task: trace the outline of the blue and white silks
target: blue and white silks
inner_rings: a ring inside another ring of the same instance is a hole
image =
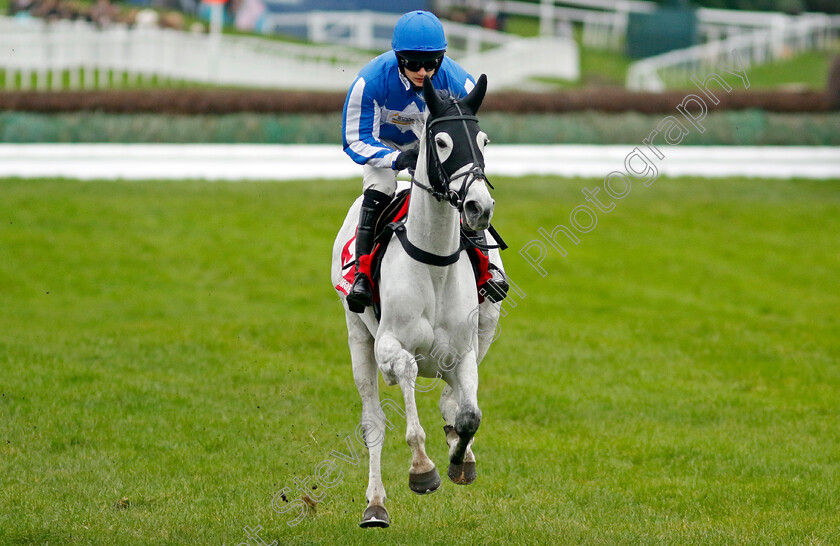
[[[384,168],[393,168],[395,159],[400,152],[384,144],[383,139],[401,146],[417,140],[417,135],[411,130],[415,122],[422,122],[426,107],[422,90],[415,90],[410,81],[400,73],[396,54],[391,50],[375,58],[363,68],[351,86],[345,101],[342,126],[344,151],[358,164]],[[455,97],[463,97],[473,89],[476,81],[469,73],[454,61],[445,56],[441,66],[434,74],[432,81],[436,89],[448,90]]]

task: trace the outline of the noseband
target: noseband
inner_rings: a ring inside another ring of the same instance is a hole
[[[445,116],[433,119],[427,123],[426,132],[426,138],[427,148],[431,147],[432,153],[427,153],[427,173],[430,183],[428,187],[412,178],[412,182],[429,193],[438,201],[446,200],[452,206],[457,209],[459,213],[463,212],[463,204],[471,185],[478,180],[483,180],[490,188],[494,188],[487,179],[475,148],[467,126],[467,121],[479,122],[476,116],[463,114],[457,102],[453,100],[453,105],[458,109],[458,115]],[[432,133],[432,127],[436,124],[445,121],[461,121],[472,158],[473,168],[451,177],[443,168]],[[452,182],[463,177],[460,189],[456,191],[451,189]],[[431,174],[433,165],[438,175],[437,183],[433,182]]]

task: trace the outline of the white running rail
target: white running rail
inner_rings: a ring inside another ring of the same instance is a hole
[[[493,9],[501,12],[538,18],[540,22],[540,35],[563,35],[568,32],[566,28],[570,23],[581,24],[583,28],[582,45],[586,47],[617,50],[622,48],[625,40],[630,13],[652,13],[658,6],[653,2],[638,0],[542,0],[538,3],[529,3],[513,0],[485,3],[494,5]],[[696,10],[701,42],[710,42],[758,30],[780,30],[795,22],[799,18],[776,12],[765,12],[700,8]]]
[[[291,30],[304,30],[308,40],[315,43],[324,43],[339,44],[360,49],[382,52],[391,48],[391,34],[400,15],[367,11],[352,12],[342,11],[312,11],[299,13],[279,14],[268,14],[261,18],[260,29],[263,33],[270,34],[287,32]],[[442,21],[449,44],[448,53],[454,57],[466,54],[476,54],[487,48],[496,47],[516,39],[514,35],[487,29],[478,26]]]
[[[87,180],[196,180],[273,180],[341,179],[359,176],[359,167],[347,158],[339,145],[278,145],[100,144],[0,144],[0,177],[44,178],[57,177]],[[672,176],[789,178],[840,179],[840,147],[763,146],[757,147],[723,146],[684,146],[669,147],[667,158],[658,165],[660,176]],[[593,145],[493,145],[486,149],[487,172],[494,176],[526,176],[603,177],[616,167],[621,168],[635,144],[603,146]]]
[[[39,20],[31,20],[20,26],[6,18],[0,18],[0,69],[5,75],[1,86],[7,89],[64,89],[113,88],[141,83],[158,84],[164,81],[184,81],[220,85],[319,90],[347,90],[358,72],[374,55],[340,45],[303,45],[253,37],[198,34],[155,28],[129,29],[117,26],[101,29],[83,22],[61,21],[49,24]],[[494,89],[527,86],[530,78],[540,76],[575,80],[579,76],[578,48],[572,38],[552,38],[526,39],[477,27],[446,23],[448,38],[458,59],[464,58],[468,69],[475,74],[492,73],[491,84]],[[338,26],[364,26],[371,22],[392,28],[397,18],[385,15],[316,12],[308,21],[320,41],[332,41],[324,34],[340,32]],[[390,39],[385,43],[370,36],[355,45],[390,50]]]
[[[6,18],[0,18],[0,70],[4,71],[5,89],[54,89],[111,88],[137,82],[185,81],[223,85],[322,90],[347,88],[362,65],[370,59],[370,55],[351,51],[337,46],[306,46],[256,38],[197,34],[157,28],[129,29],[117,26],[101,30],[84,22],[60,21],[48,24],[39,20],[30,20],[20,26]]]
[[[626,85],[628,89],[638,91],[662,91],[670,85],[687,85],[690,76],[705,74],[712,71],[719,62],[733,67],[732,51],[737,50],[740,61],[746,67],[763,64],[790,57],[798,53],[818,49],[832,48],[840,25],[840,17],[817,14],[808,14],[799,17],[785,25],[743,33],[739,33],[725,39],[712,41],[685,49],[677,50],[641,60],[629,66]]]

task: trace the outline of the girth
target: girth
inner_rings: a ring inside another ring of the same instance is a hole
[[[446,266],[451,265],[457,262],[464,247],[463,239],[459,237],[459,247],[455,252],[447,256],[443,256],[427,252],[413,245],[408,239],[405,227],[404,222],[400,222],[392,228],[389,225],[388,228],[393,230],[406,253],[412,258],[417,261],[428,265],[441,266]]]

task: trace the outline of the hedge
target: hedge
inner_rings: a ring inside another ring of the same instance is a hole
[[[51,113],[79,111],[114,113],[159,113],[192,115],[201,114],[262,113],[321,113],[340,112],[344,104],[345,93],[213,89],[153,89],[137,90],[53,92],[12,91],[0,92],[0,111],[21,111]],[[486,112],[532,113],[555,113],[584,111],[662,113],[671,111],[690,93],[700,93],[697,89],[660,93],[629,92],[619,88],[601,88],[548,93],[491,92],[485,99],[482,110]],[[752,91],[734,91],[729,94],[719,90],[716,94],[721,101],[716,110],[760,109],[775,112],[828,112],[833,105],[828,92]]]
[[[10,143],[54,142],[61,143],[326,143],[340,145],[341,114],[336,112],[325,114],[240,114],[177,116],[161,114],[111,114],[82,112],[53,114],[22,112],[0,112],[0,141]],[[533,143],[621,144],[641,142],[667,114],[677,114],[672,110],[666,114],[575,112],[563,114],[524,114],[514,115],[497,112],[481,113],[481,126],[494,143],[506,144]],[[840,113],[814,114],[771,113],[759,110],[713,110],[702,122],[706,132],[701,134],[686,122],[691,132],[682,143],[691,145],[807,145],[840,146]]]

